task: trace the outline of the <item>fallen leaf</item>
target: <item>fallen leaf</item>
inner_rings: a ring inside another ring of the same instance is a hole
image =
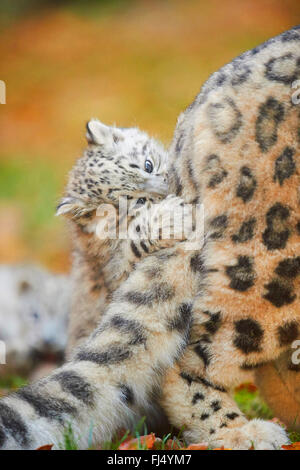
[[[300,442],[295,442],[289,445],[284,445],[283,444],[282,449],[287,450],[300,450]]]
[[[224,448],[224,446],[221,447],[212,449],[215,450],[233,450],[230,448]]]
[[[248,391],[249,393],[253,393],[257,391],[257,386],[255,384],[251,383],[244,383],[235,388],[235,390],[236,392],[244,390]]]
[[[49,445],[44,445],[36,449],[37,450],[46,450],[48,451],[52,449],[53,445],[54,444],[47,444]]]
[[[206,442],[202,442],[204,443],[192,444],[191,444],[185,449],[190,450],[207,450],[208,448],[208,443]]]
[[[184,449],[183,446],[180,445],[180,441],[179,443],[178,440],[174,439],[168,439],[164,446],[164,450],[182,450]]]
[[[156,440],[155,435],[154,433],[150,433],[152,434],[142,436],[138,438],[131,439],[127,439],[119,446],[118,450],[138,450],[140,447],[145,448],[148,450],[153,448]]]

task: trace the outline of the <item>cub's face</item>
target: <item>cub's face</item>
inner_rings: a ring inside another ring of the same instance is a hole
[[[87,125],[87,138],[89,145],[82,158],[77,161],[70,174],[65,197],[62,200],[57,209],[57,214],[64,214],[75,220],[84,216],[89,217],[101,203],[109,203],[117,206],[120,196],[125,196],[129,199],[146,199],[157,200],[167,194],[167,180],[166,176],[167,164],[167,153],[162,145],[137,128],[119,128],[107,126],[96,120],[91,120]]]

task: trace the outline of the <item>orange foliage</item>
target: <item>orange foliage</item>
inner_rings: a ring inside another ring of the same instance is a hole
[[[249,393],[253,393],[257,391],[257,386],[255,384],[251,383],[244,383],[235,388],[236,393],[237,392],[243,390],[245,390],[249,392]]]
[[[284,450],[300,450],[300,442],[295,442],[289,445],[283,445],[282,448]]]
[[[190,445],[185,449],[190,450],[208,450],[208,443],[200,443],[198,444],[192,444]]]
[[[7,85],[7,104],[1,107],[0,124],[1,160],[23,160],[33,168],[37,159],[49,163],[49,171],[55,173],[62,187],[68,170],[84,145],[84,123],[92,116],[97,116],[103,121],[125,126],[138,125],[167,142],[171,137],[177,116],[191,101],[208,75],[241,52],[297,23],[300,11],[299,0],[266,0],[228,0],[224,3],[217,0],[162,2],[158,0],[139,0],[119,9],[91,11],[86,10],[84,15],[70,9],[53,8],[33,15],[27,15],[1,32],[0,49],[3,79]],[[67,250],[67,243],[62,243],[63,225],[52,222],[38,232],[39,246],[27,247],[28,240],[17,226],[10,239],[3,240],[0,261],[19,261],[29,257],[39,260],[56,269],[67,268],[66,257],[62,257],[61,249]],[[0,225],[5,226],[5,216],[0,215]],[[23,208],[20,196],[16,202]],[[57,199],[60,194],[54,194],[52,199]],[[49,226],[55,229],[49,232]]]
[[[165,442],[164,450],[182,450],[182,447],[179,442],[175,439],[168,439],[166,443]]]
[[[128,438],[119,446],[118,450],[131,450],[146,449],[148,450],[153,449],[155,442],[156,438],[154,433],[150,433],[152,434],[141,436],[138,438]]]
[[[47,444],[49,445],[45,445],[38,448],[35,450],[44,450],[48,451],[52,449],[53,445],[54,444]]]

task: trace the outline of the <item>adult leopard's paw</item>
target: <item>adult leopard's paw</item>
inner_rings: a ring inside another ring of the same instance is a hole
[[[280,426],[274,423],[257,419],[253,419],[242,426],[228,429],[222,429],[216,436],[212,444],[215,447],[221,447],[239,450],[247,450],[253,448],[256,450],[277,450],[281,449],[281,446],[289,443],[289,439],[284,429]]]

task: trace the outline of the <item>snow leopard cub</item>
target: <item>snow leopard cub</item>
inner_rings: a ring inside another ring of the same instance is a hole
[[[88,122],[86,135],[89,145],[80,159],[76,163],[70,173],[65,195],[57,209],[57,215],[63,214],[69,218],[73,241],[73,274],[75,286],[69,326],[68,356],[75,345],[82,342],[96,326],[110,296],[133,269],[135,264],[145,256],[163,247],[168,247],[174,244],[174,239],[166,240],[143,238],[150,222],[149,212],[152,211],[152,217],[158,217],[175,210],[182,204],[182,199],[172,195],[162,199],[167,193],[167,152],[159,142],[137,128],[120,128],[107,126],[94,119]],[[119,200],[120,196],[127,198],[128,210],[128,233],[135,234],[134,240],[105,237],[100,239],[97,229],[99,222],[108,219],[110,215],[99,216],[99,206],[105,204],[104,208],[115,207],[117,228],[124,220],[119,220]]]

